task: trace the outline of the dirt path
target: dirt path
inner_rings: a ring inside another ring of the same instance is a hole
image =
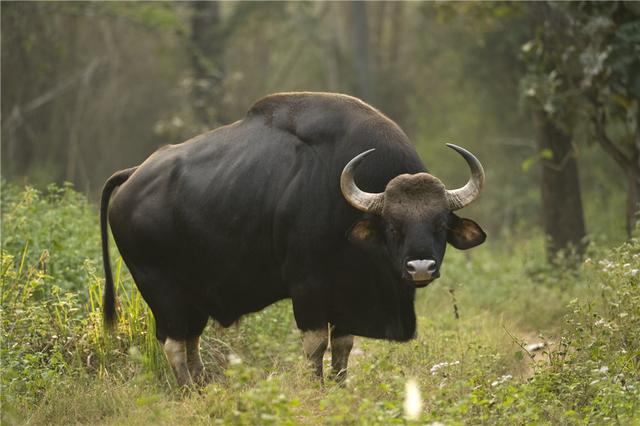
[[[549,353],[556,349],[556,339],[548,336],[541,336],[539,332],[533,331],[519,331],[515,333],[508,333],[514,341],[514,345],[520,348],[523,354],[522,369],[517,372],[523,379],[527,379],[531,377],[535,374],[535,369],[537,364],[548,364],[550,361]]]

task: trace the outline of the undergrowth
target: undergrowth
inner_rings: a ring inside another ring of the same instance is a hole
[[[44,192],[4,185],[2,198],[1,325],[1,396],[3,424],[339,424],[586,424],[627,424],[640,422],[640,272],[640,243],[637,238],[614,249],[591,247],[587,259],[576,267],[549,267],[544,263],[543,240],[538,236],[486,244],[470,253],[448,252],[441,279],[417,294],[418,339],[402,344],[358,338],[350,362],[349,378],[344,388],[327,381],[323,386],[308,375],[289,301],[280,302],[226,330],[211,324],[203,335],[202,349],[211,384],[200,390],[186,393],[177,388],[155,337],[151,315],[121,260],[113,261],[120,315],[116,334],[106,335],[102,329],[101,306],[102,276],[97,215],[87,201],[69,187],[50,187]],[[422,408],[417,419],[406,419],[403,405],[407,380],[414,379],[422,392]],[[544,343],[542,351],[529,352],[527,344]],[[112,243],[113,259],[120,259]]]

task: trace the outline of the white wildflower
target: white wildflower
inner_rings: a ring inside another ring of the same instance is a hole
[[[184,124],[184,120],[181,118],[177,116],[175,116],[171,119],[171,123],[174,127],[179,128],[183,126]]]
[[[422,408],[422,401],[419,388],[415,380],[413,379],[408,379],[405,385],[405,398],[403,406],[405,418],[409,420],[417,420],[420,416]]]
[[[509,374],[501,376],[498,380],[492,382],[491,385],[493,387],[497,386],[513,378],[513,376]]]
[[[606,259],[604,260],[599,261],[599,263],[602,267],[602,271],[605,272],[606,272],[613,267],[614,267],[615,264],[612,262]]]
[[[438,363],[432,366],[430,370],[431,374],[434,375],[441,369],[445,367],[461,364],[460,363],[459,361],[448,362],[444,362]]]
[[[525,53],[527,53],[529,52],[535,47],[534,42],[530,41],[529,41],[521,46],[521,50]]]
[[[227,356],[227,360],[230,366],[231,365],[238,365],[242,363],[242,359],[240,357],[233,353],[229,353]]]
[[[543,349],[546,345],[546,343],[544,342],[537,342],[539,343],[534,343],[526,345],[525,348],[528,352],[534,352]]]

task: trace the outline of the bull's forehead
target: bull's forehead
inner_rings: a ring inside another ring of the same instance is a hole
[[[396,217],[420,217],[438,213],[447,210],[447,204],[444,185],[439,179],[432,175],[427,173],[418,173],[416,174],[406,174],[400,175],[391,180],[386,186],[384,199],[383,216],[390,215]]]

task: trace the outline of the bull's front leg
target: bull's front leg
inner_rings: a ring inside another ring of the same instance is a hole
[[[323,329],[303,331],[303,348],[307,359],[313,372],[322,382],[323,376],[323,357],[328,345],[328,331],[327,326]]]
[[[199,336],[187,339],[186,343],[187,357],[187,364],[189,372],[191,377],[194,382],[200,384],[204,384],[205,380],[204,367],[200,354],[200,337]]]
[[[354,338],[353,335],[341,333],[338,329],[333,329],[331,333],[331,337],[330,341],[331,345],[332,373],[332,377],[337,383],[342,384],[346,380],[349,355],[353,347]]]

